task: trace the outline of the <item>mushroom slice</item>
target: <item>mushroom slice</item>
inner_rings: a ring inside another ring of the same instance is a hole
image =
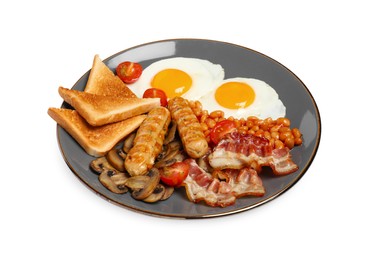
[[[119,148],[114,148],[108,152],[106,156],[107,161],[116,169],[119,171],[123,172],[125,171],[124,162],[124,157],[126,157],[126,154]]]
[[[123,146],[123,148],[122,148],[125,153],[128,153],[131,148],[132,148],[134,139],[135,139],[136,133],[137,132],[134,132],[128,136],[124,141]]]
[[[172,158],[168,160],[164,160],[164,159],[157,162],[154,166],[156,168],[161,168],[169,166],[175,163],[176,161],[176,159]]]
[[[166,145],[165,150],[163,153],[162,157],[155,163],[154,167],[156,168],[160,168],[172,165],[174,163],[177,161],[175,158],[177,155],[181,153],[182,144],[178,141],[174,141]]]
[[[160,200],[165,200],[169,198],[173,193],[174,191],[174,187],[168,186],[165,187],[165,192]]]
[[[92,161],[91,161],[90,165],[91,169],[97,173],[101,173],[106,169],[115,170],[115,168],[107,161],[106,157],[100,157],[96,159]]]
[[[151,194],[152,195],[150,195],[144,199],[143,200],[144,202],[153,203],[158,201],[161,200],[164,195],[166,190],[164,186],[162,184],[158,184]]]
[[[175,139],[176,129],[177,129],[177,125],[176,121],[172,120],[170,124],[169,130],[167,135],[164,140],[164,144],[167,144],[171,142]]]
[[[102,184],[105,187],[109,190],[115,193],[120,194],[127,193],[128,189],[125,185],[126,181],[128,178],[125,174],[125,173],[110,169],[104,169],[99,176],[99,180]]]
[[[133,176],[127,179],[125,183],[125,185],[129,188],[134,191],[137,190],[143,189],[149,181],[150,179],[150,177],[145,175],[140,175],[138,176]]]
[[[137,191],[136,190],[132,192],[132,196],[134,199],[141,200],[145,199],[147,197],[152,194],[153,191],[159,183],[160,179],[160,174],[157,168],[151,168],[149,172],[147,174],[150,178],[148,182],[146,183],[145,187]]]

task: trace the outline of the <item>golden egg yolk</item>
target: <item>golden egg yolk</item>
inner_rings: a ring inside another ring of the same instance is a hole
[[[218,87],[215,93],[215,99],[221,106],[226,108],[233,109],[245,108],[249,106],[254,102],[255,98],[255,93],[252,87],[246,83],[238,82],[227,82]]]
[[[166,94],[168,98],[172,98],[177,96],[181,96],[185,93],[191,88],[192,84],[192,78],[188,74],[183,71],[176,69],[166,69],[157,73],[153,78],[151,82],[151,87],[156,88],[163,90]]]

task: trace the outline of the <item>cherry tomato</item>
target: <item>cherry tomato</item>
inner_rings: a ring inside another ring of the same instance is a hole
[[[180,186],[186,178],[188,174],[189,170],[189,166],[187,163],[183,162],[177,162],[169,166],[165,167],[160,171],[161,173],[160,177],[162,182],[163,182],[167,185],[174,187],[176,186]]]
[[[210,134],[210,138],[212,142],[216,145],[217,145],[222,138],[228,133],[235,131],[236,131],[235,124],[233,121],[227,119],[217,123],[212,129]]]
[[[129,84],[133,83],[138,80],[138,79],[141,75],[143,70],[141,65],[138,63],[127,61],[126,61],[119,64],[116,69],[117,76],[124,82],[127,84]]]
[[[160,98],[160,100],[161,106],[162,106],[166,107],[168,102],[167,99],[167,97],[164,91],[160,89],[154,88],[150,88],[146,90],[143,95],[143,98]]]

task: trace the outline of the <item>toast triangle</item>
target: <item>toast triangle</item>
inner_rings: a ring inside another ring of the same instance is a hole
[[[99,55],[96,54],[94,57],[93,63],[86,86],[84,90],[86,92],[94,94],[104,95],[125,96],[123,97],[135,98],[136,96],[124,82],[110,70],[108,66],[100,59]]]
[[[128,98],[121,96],[111,96],[98,95],[70,89],[59,87],[59,93],[62,98],[73,107],[74,107],[81,116],[86,119],[87,122],[93,126],[99,126],[124,120],[128,118],[149,112],[153,108],[160,106],[160,102],[159,98]]]
[[[59,125],[67,131],[88,154],[95,157],[99,157],[105,155],[110,150],[119,142],[132,132],[139,127],[146,117],[146,115],[139,115],[119,122],[97,127],[92,126],[85,121],[75,110],[60,108],[49,108],[48,113]]]

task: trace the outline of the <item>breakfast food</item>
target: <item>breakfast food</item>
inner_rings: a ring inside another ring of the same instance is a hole
[[[177,57],[176,58],[164,59],[153,63],[143,70],[141,77],[135,83],[131,84],[131,89],[138,97],[142,97],[143,93],[149,88],[155,88],[163,90],[169,99],[174,97],[179,96],[189,100],[195,100],[209,92],[210,88],[223,80],[224,76],[224,71],[221,65],[211,63],[210,61],[195,58]]]
[[[262,166],[268,166],[272,168],[274,174],[279,175],[283,175],[291,173],[297,170],[298,166],[292,161],[291,156],[287,147],[273,149],[268,139],[252,135],[242,134],[235,131],[224,136],[223,138],[214,149],[214,150],[209,156],[209,165],[215,169],[240,169],[250,167],[259,171],[261,171]]]
[[[84,92],[60,87],[59,92],[62,98],[76,110],[50,108],[48,112],[89,154],[98,157],[90,163],[90,167],[104,187],[117,194],[123,194],[129,191],[134,199],[152,203],[168,199],[176,188],[184,187],[189,201],[196,203],[202,201],[212,207],[226,207],[234,204],[238,198],[245,196],[263,196],[266,191],[261,179],[262,168],[267,167],[277,176],[290,174],[298,170],[297,164],[292,160],[290,150],[302,144],[302,135],[299,129],[291,127],[291,121],[286,117],[286,108],[276,92],[270,85],[258,79],[238,77],[224,80],[224,71],[221,65],[206,60],[182,57],[166,59],[155,62],[143,70],[140,64],[132,61],[122,62],[116,67],[116,76],[96,55],[92,69]],[[90,144],[95,141],[99,144]]]
[[[253,135],[263,137],[269,140],[270,143],[273,148],[278,148],[287,147],[291,150],[294,146],[298,146],[302,144],[302,134],[298,128],[291,128],[291,123],[289,119],[285,117],[281,117],[273,120],[272,118],[260,119],[256,117],[252,116],[245,118],[226,117],[224,112],[220,110],[209,112],[207,110],[203,110],[202,105],[199,101],[190,101],[190,106],[199,120],[206,139],[208,143],[213,142],[214,144],[218,144],[217,138],[219,139],[223,132],[229,133],[233,127],[239,132],[243,134]],[[220,128],[217,132],[217,127]]]
[[[137,97],[136,96],[119,77],[114,74],[102,61],[99,56],[100,55],[95,55],[92,67],[89,76],[87,83],[85,87],[84,91],[89,93],[101,95],[121,96],[131,98]]]
[[[155,161],[156,157],[161,151],[162,147],[165,137],[170,121],[170,114],[169,110],[163,107],[158,107],[153,109],[148,113],[147,117],[141,125],[138,130],[135,138],[133,146],[128,153],[125,162],[125,167],[128,173],[132,176],[141,175],[145,175],[147,171],[151,169]]]
[[[129,134],[140,126],[146,117],[145,115],[136,116],[120,122],[97,127],[91,126],[74,110],[61,108],[48,108],[48,114],[62,127],[78,142],[89,155],[97,157],[105,155],[110,150],[120,141]]]
[[[154,108],[160,106],[160,102],[158,98],[147,98],[143,99],[139,98],[128,98],[121,96],[101,95],[93,94],[76,90],[72,90],[61,87],[59,89],[59,93],[64,100],[75,108],[80,115],[86,119],[88,123],[94,126],[98,126],[121,121],[131,117],[147,113]]]
[[[265,193],[265,189],[261,180],[256,171],[248,168],[244,168],[240,170],[232,170],[224,172],[220,172],[218,176],[214,176],[200,167],[194,160],[190,159],[186,160],[190,167],[188,175],[184,182],[184,185],[188,199],[193,202],[196,203],[203,201],[208,205],[214,207],[226,207],[234,204],[237,198],[245,196],[263,196]]]
[[[188,101],[181,97],[175,97],[168,101],[168,107],[170,110],[172,118],[176,121],[178,129],[179,134],[183,144],[185,150],[188,155],[193,158],[199,158],[203,156],[208,150],[208,144],[205,138],[199,122],[197,118],[190,107]]]
[[[143,70],[141,65],[138,63],[127,61],[120,63],[116,68],[116,73],[117,75],[124,83],[129,84],[133,83],[138,80],[141,75]]]
[[[204,108],[210,111],[220,110],[224,112],[226,116],[232,116],[236,118],[246,118],[249,116],[255,116],[261,119],[271,118],[276,119],[280,117],[284,117],[286,113],[286,109],[275,90],[269,85],[263,81],[251,78],[238,78],[226,79],[219,84],[220,85],[214,86],[213,90],[201,97],[199,101],[204,104]]]

